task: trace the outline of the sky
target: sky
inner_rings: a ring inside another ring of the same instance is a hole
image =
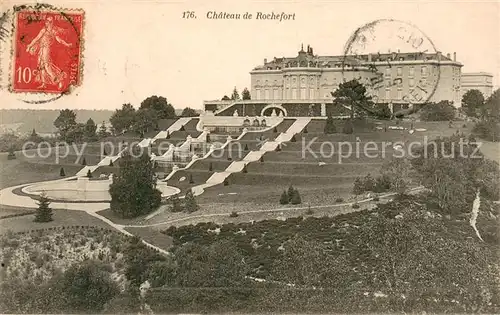
[[[140,1],[118,0],[100,1],[52,0],[49,4],[64,8],[76,8],[85,10],[83,65],[82,83],[69,94],[54,101],[38,104],[29,104],[22,101],[36,96],[9,92],[7,88],[10,72],[10,40],[0,42],[2,74],[1,72],[0,108],[77,109],[116,109],[126,102],[138,107],[143,99],[152,95],[164,96],[177,108],[191,107],[201,109],[204,100],[220,99],[225,94],[229,95],[235,86],[240,90],[250,85],[250,71],[266,58],[296,56],[301,44],[313,46],[315,55],[341,55],[348,39],[357,28],[378,19],[396,19],[415,25],[432,40],[436,49],[446,54],[456,52],[458,61],[464,64],[462,72],[488,72],[494,75],[494,86],[499,86],[500,66],[500,1],[312,1],[198,1]],[[248,20],[207,19],[207,12],[251,13],[254,19]],[[295,14],[295,20],[280,21],[255,19],[257,12]],[[36,2],[27,0],[22,1],[4,0],[0,2],[0,11],[12,14],[12,5]],[[184,11],[195,11],[196,18],[182,18]]]

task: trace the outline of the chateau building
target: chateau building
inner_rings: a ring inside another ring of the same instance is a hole
[[[312,47],[308,46],[305,51],[303,46],[296,57],[275,57],[271,60],[264,59],[263,64],[256,67],[251,71],[251,100],[227,101],[204,101],[204,109],[219,115],[268,116],[274,113],[290,116],[324,116],[331,113],[338,115],[347,114],[347,110],[332,104],[332,92],[338,88],[340,83],[356,79],[366,87],[368,93],[376,103],[387,103],[392,111],[427,102],[451,101],[456,107],[460,107],[462,94],[461,86],[461,63],[456,60],[456,53],[443,55],[441,52],[431,53],[412,52],[408,53],[395,52],[389,53],[340,56],[321,56],[315,55]]]

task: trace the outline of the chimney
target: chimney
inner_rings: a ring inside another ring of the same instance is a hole
[[[454,52],[453,55],[453,61],[456,61],[456,52]]]
[[[441,61],[441,52],[439,51],[437,51],[437,60],[440,61]]]
[[[264,58],[264,66],[267,62],[267,58]]]
[[[447,58],[450,59],[450,53],[447,53]]]
[[[310,54],[313,55],[315,55],[313,53],[313,49],[311,46],[310,50]]]

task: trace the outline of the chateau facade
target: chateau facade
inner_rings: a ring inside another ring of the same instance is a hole
[[[251,100],[227,101],[204,101],[205,111],[210,111],[220,115],[229,115],[268,116],[274,113],[290,116],[324,116],[330,113],[343,115],[342,108],[332,109],[332,92],[338,88],[340,83],[356,79],[365,86],[375,102],[388,104],[393,111],[416,104],[446,100],[453,102],[455,107],[459,107],[463,93],[462,84],[461,63],[456,60],[456,53],[444,55],[440,52],[432,53],[403,53],[397,52],[382,54],[374,54],[339,56],[319,56],[314,54],[312,47],[308,46],[304,51],[303,46],[296,57],[283,57],[270,60],[264,59],[263,64],[256,67],[251,71]]]

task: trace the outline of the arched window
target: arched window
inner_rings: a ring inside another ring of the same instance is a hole
[[[243,126],[246,127],[250,126],[250,120],[249,119],[245,119],[243,122]]]
[[[262,120],[260,125],[263,127],[266,127],[267,125],[266,120],[264,119]]]
[[[253,122],[253,126],[255,127],[259,127],[260,125],[258,118],[257,120],[256,118]]]

